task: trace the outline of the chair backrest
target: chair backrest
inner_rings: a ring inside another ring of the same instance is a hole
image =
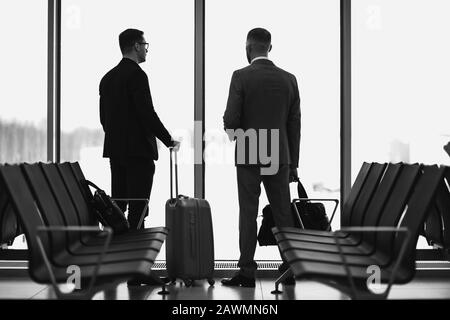
[[[444,220],[446,216],[450,211],[450,194],[445,185],[445,181],[442,181],[439,186],[437,192],[436,198],[434,202],[430,207],[421,233],[427,240],[431,245],[445,246],[444,230],[446,229],[446,225]]]
[[[27,241],[28,251],[30,258],[28,268],[32,279],[38,282],[40,280],[36,275],[35,270],[43,267],[44,262],[39,251],[39,248],[36,240],[37,232],[37,228],[41,226],[45,226],[45,223],[36,204],[32,193],[23,174],[22,170],[19,165],[12,165],[8,166],[0,165],[0,179],[2,179],[12,205],[21,222]],[[46,233],[40,233],[41,240],[45,250],[48,250],[50,241]]]
[[[68,225],[64,222],[62,211],[57,202],[50,188],[49,183],[43,173],[38,163],[34,164],[22,164],[21,166],[23,171],[42,216],[48,226],[64,226]],[[54,232],[50,234],[50,236],[52,249],[55,255],[66,250],[67,242],[69,239],[66,232]]]
[[[439,184],[443,182],[445,171],[449,168],[444,166],[439,167],[435,165],[431,166],[424,166],[420,177],[409,200],[405,211],[398,222],[399,227],[407,227],[410,233],[410,237],[406,247],[405,256],[406,257],[403,262],[403,266],[415,269],[415,254],[417,242],[421,227],[424,222],[428,211],[435,198]],[[397,256],[400,252],[401,246],[404,240],[405,234],[399,234],[394,244],[394,255]]]
[[[82,193],[88,201],[92,200],[93,199],[93,195],[89,188],[85,188],[82,181],[86,180],[86,179],[78,162],[72,162],[74,163],[70,163],[70,165],[74,175],[76,178]]]
[[[74,163],[70,163],[71,168],[73,173],[77,180],[77,182],[84,196],[87,200],[89,202],[93,200],[93,194],[90,188],[86,187],[85,183],[86,179],[81,168],[79,163],[77,162],[72,162]],[[91,215],[90,217],[94,222],[92,223],[98,223],[98,221],[95,215]]]
[[[450,195],[449,197],[450,191],[450,166],[445,166],[444,183],[443,181],[445,191],[443,192],[446,196],[441,198],[443,202],[441,206],[441,214],[443,225],[443,230],[442,228],[443,236],[443,244],[446,249],[450,249]]]
[[[75,209],[72,201],[66,189],[66,188],[57,168],[57,164],[51,163],[40,163],[39,166],[47,180],[50,188],[57,203],[66,226],[80,226],[81,224],[77,213]],[[81,232],[71,232],[67,234],[70,243],[73,243],[81,239]]]
[[[382,177],[386,167],[386,163],[373,163],[368,174],[365,182],[354,205],[352,213],[350,225],[353,226],[362,226],[366,213],[367,208]]]
[[[448,178],[444,178],[439,185],[435,200],[429,209],[424,226],[423,233],[420,233],[425,236],[428,242],[446,249],[450,249],[450,192],[448,184]],[[447,176],[449,173],[445,172]]]
[[[88,200],[85,194],[87,190],[81,188],[79,179],[75,175],[71,167],[71,163],[66,162],[57,165],[58,169],[62,177],[68,192],[76,209],[81,225],[98,225],[98,221],[97,221],[94,213],[92,213],[89,205]]]
[[[385,206],[403,166],[403,164],[399,163],[395,164],[389,163],[378,186],[377,187],[370,203],[366,210],[367,210],[366,216],[364,222],[363,226],[377,226],[381,217],[381,213],[382,213]],[[364,241],[374,245],[377,234],[375,233],[366,233],[362,234]]]
[[[370,163],[364,162],[361,167],[357,176],[353,184],[349,194],[344,204],[343,205],[343,209],[341,215],[341,225],[346,226],[350,225],[351,218],[354,205],[366,180],[368,174],[371,168],[372,164]]]
[[[12,207],[8,196],[4,186],[0,180],[0,244],[12,245],[12,244],[17,236],[23,233],[21,229],[20,224],[16,215]]]
[[[397,227],[399,220],[405,209],[418,178],[421,174],[421,165],[417,164],[405,164],[401,171],[389,196],[389,198],[381,214],[379,221],[378,226],[383,227]],[[375,245],[377,250],[385,254],[392,259],[393,257],[392,246],[395,235],[394,233],[385,233],[381,235],[377,235]]]

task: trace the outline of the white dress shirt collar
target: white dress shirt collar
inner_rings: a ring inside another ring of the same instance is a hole
[[[258,56],[260,57],[255,57],[255,58],[251,60],[251,64],[255,61],[265,59],[263,60],[268,60],[270,59],[266,56]]]

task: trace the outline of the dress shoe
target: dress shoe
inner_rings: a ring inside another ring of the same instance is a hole
[[[251,287],[255,287],[255,280],[256,279],[243,276],[243,275],[238,274],[231,278],[226,278],[221,281],[222,284],[226,286],[234,286]]]

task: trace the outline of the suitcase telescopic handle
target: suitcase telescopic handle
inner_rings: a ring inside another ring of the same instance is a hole
[[[177,152],[174,152],[172,147],[171,149],[170,147],[170,199],[173,199],[173,153],[175,153],[175,159],[174,163],[175,167],[175,183],[176,193],[176,197],[178,197],[178,169]]]

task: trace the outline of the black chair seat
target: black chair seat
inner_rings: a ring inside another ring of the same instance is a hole
[[[335,263],[343,263],[342,257],[337,253],[330,253],[315,251],[296,249],[289,249],[284,251],[284,255],[288,261],[305,260],[317,261]],[[389,257],[381,253],[376,253],[373,255],[368,256],[366,255],[358,255],[346,254],[346,263],[353,265],[362,266],[374,265],[385,266],[390,262]]]
[[[348,278],[345,266],[338,263],[331,263],[312,261],[294,261],[289,264],[291,269],[297,278],[303,278],[318,279],[322,278],[325,280],[338,280],[347,282]],[[367,268],[369,265],[365,266],[349,266],[349,270],[352,278],[356,281],[360,280],[365,283],[370,275]],[[402,284],[409,282],[413,277],[415,273],[413,268],[408,268],[400,267],[395,278],[395,283]],[[380,280],[382,283],[386,283],[392,275],[392,268],[390,267],[380,269]]]
[[[126,234],[114,236],[111,241],[111,245],[122,244],[126,244],[139,242],[146,241],[153,241],[155,240],[164,241],[166,237],[168,232],[166,228],[154,228],[158,230],[151,230],[151,232],[147,232],[138,234]],[[94,237],[86,235],[84,238],[85,242],[83,244],[90,246],[96,246],[100,245],[104,242],[105,234],[100,234]],[[145,229],[145,231],[150,231],[150,229]]]
[[[153,264],[146,260],[132,260],[130,261],[125,261],[114,263],[106,263],[101,265],[99,269],[96,282],[108,280],[109,281],[122,282],[134,277],[143,276],[149,276],[151,268]],[[33,280],[39,283],[50,283],[51,281],[48,271],[44,264],[32,268],[30,275]],[[69,275],[67,272],[67,267],[63,267],[51,266],[57,282],[64,283],[67,281]],[[93,277],[95,270],[95,265],[89,265],[85,266],[80,266],[80,275],[81,279],[89,281]]]
[[[138,259],[146,260],[153,264],[160,250],[161,246],[157,246],[153,245],[152,247],[141,250],[128,251],[120,252],[106,252],[106,253],[101,263],[109,263],[122,262],[130,260],[140,260]],[[59,266],[64,266],[76,264],[79,265],[85,265],[96,264],[98,261],[98,253],[93,253],[85,252],[85,247],[81,247],[76,251],[77,255],[73,255],[66,252],[62,252],[52,257],[52,262]]]
[[[298,233],[294,234],[295,233],[289,233],[283,232],[278,236],[279,241],[294,241],[307,242],[327,244],[335,244],[336,240],[332,237],[327,236],[321,237],[323,236],[317,236]],[[343,232],[341,232],[340,242],[343,246],[352,246],[359,245],[360,241],[351,237],[345,237]]]
[[[280,239],[281,235],[276,233],[275,238],[278,243],[279,247],[281,251],[293,248],[301,250],[317,251],[327,253],[339,253],[339,250],[334,241],[333,244],[308,242],[291,240],[288,241]],[[344,254],[348,254],[361,255],[368,255],[372,254],[374,249],[372,245],[365,243],[363,243],[357,246],[352,246],[350,245],[341,247]]]
[[[273,232],[276,233],[282,233],[284,239],[289,239],[290,235],[304,235],[320,237],[328,237],[333,238],[333,234],[329,231],[318,230],[308,229],[303,229],[292,227],[278,227],[276,231]],[[345,232],[335,232],[336,236],[340,238],[345,238],[345,237],[349,236],[349,234]]]
[[[117,243],[111,243],[106,253],[114,253],[132,251],[137,250],[141,250],[152,249],[153,244],[162,244],[162,241],[158,239],[152,239],[154,240],[136,241],[138,242],[124,243],[119,242]],[[82,250],[83,254],[98,254],[102,250],[103,244],[99,244],[90,246],[87,246],[80,242],[76,242],[70,246],[70,252],[76,255],[77,250]]]

